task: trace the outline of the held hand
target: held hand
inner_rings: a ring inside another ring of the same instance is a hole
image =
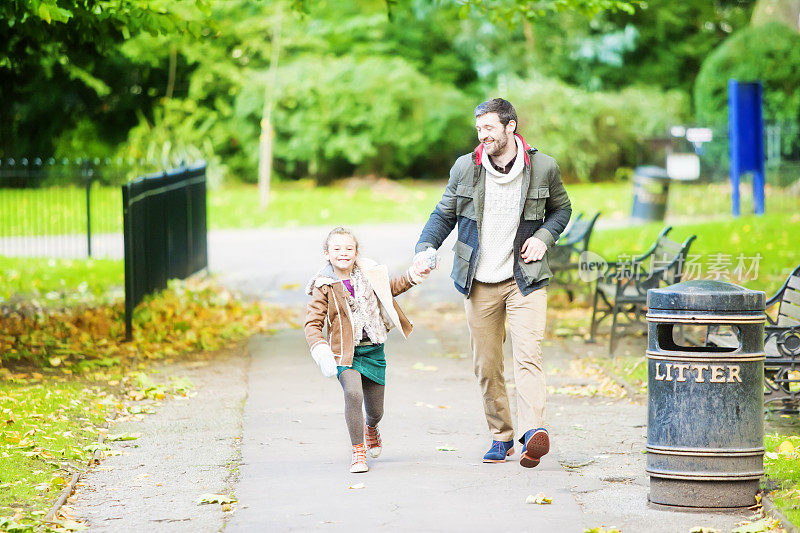
[[[429,247],[426,250],[415,255],[412,266],[410,269],[410,274],[414,283],[419,283],[428,277],[428,276],[434,268],[438,267],[438,255],[435,249]]]
[[[428,260],[424,257],[420,257],[414,261],[412,267],[413,271],[417,276],[424,277],[431,273],[431,269]]]
[[[429,246],[427,249],[416,254],[413,259],[414,266],[416,272],[421,272],[428,273],[439,266],[439,258],[437,250]],[[427,270],[427,272],[423,271]]]
[[[538,261],[542,259],[547,249],[547,245],[541,240],[532,236],[524,242],[521,248],[521,256],[525,263],[529,263],[533,261]]]

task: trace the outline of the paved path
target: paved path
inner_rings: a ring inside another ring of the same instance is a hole
[[[537,469],[527,470],[518,465],[519,450],[506,464],[486,465],[479,461],[490,441],[469,356],[462,301],[447,278],[451,253],[444,253],[443,271],[436,272],[425,284],[400,297],[417,327],[407,342],[390,334],[386,416],[381,426],[386,448],[380,458],[371,461],[371,472],[355,475],[348,472],[350,453],[340,387],[335,380],[323,378],[310,357],[300,329],[253,337],[241,357],[210,362],[206,367],[188,369],[199,386],[195,398],[169,403],[141,424],[119,429],[142,432],[137,446],[125,445],[123,456],[111,458],[88,477],[76,500],[76,514],[90,519],[91,530],[208,531],[473,531],[504,530],[550,532],[579,532],[590,526],[616,526],[627,532],[686,532],[698,525],[729,531],[744,515],[670,512],[647,507],[648,480],[644,473],[646,408],[643,402],[584,395],[592,388],[601,387],[597,377],[576,369],[575,361],[592,349],[599,352],[603,347],[547,341],[545,360],[549,386],[548,415],[553,447]],[[321,240],[328,228],[307,228],[298,230],[235,232],[211,243],[212,266],[224,282],[252,294],[302,309],[302,285],[319,266]],[[419,227],[414,224],[356,228],[364,254],[380,259],[396,272],[407,266]],[[217,506],[195,506],[194,501],[201,493],[234,490],[239,503],[224,517]],[[525,504],[526,496],[540,492],[554,500],[547,506]],[[507,381],[512,385],[510,347],[506,344]],[[225,417],[217,424],[209,424],[208,418]],[[362,482],[363,489],[348,488]]]
[[[553,448],[537,468],[529,470],[518,466],[519,451],[505,464],[483,464],[480,460],[490,441],[469,359],[453,356],[466,354],[465,328],[448,321],[447,326],[436,331],[420,325],[408,342],[393,336],[387,345],[389,364],[385,420],[381,424],[385,445],[381,457],[370,460],[370,473],[349,474],[349,441],[344,424],[341,390],[337,382],[323,378],[304,352],[301,331],[288,331],[271,338],[254,338],[250,345],[252,360],[243,423],[242,460],[236,492],[240,504],[225,531],[487,531],[491,529],[529,531],[580,532],[589,527],[616,526],[627,532],[687,532],[696,524],[728,531],[744,516],[682,513],[651,509],[647,504],[648,481],[644,471],[646,409],[642,402],[551,393],[548,406]],[[547,349],[548,384],[554,389],[583,390],[600,385],[595,379],[569,370],[574,357],[568,346],[554,345]],[[525,504],[526,497],[541,492],[554,500],[551,506]],[[510,350],[506,350],[506,369],[511,369]],[[454,447],[456,451],[439,451],[438,447]],[[420,364],[437,370],[416,370]],[[359,483],[366,485],[363,489],[348,488]]]

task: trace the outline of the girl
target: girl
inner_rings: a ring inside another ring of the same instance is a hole
[[[350,473],[367,472],[366,451],[373,457],[378,457],[383,446],[377,426],[383,415],[386,364],[384,346],[388,331],[396,325],[406,338],[413,327],[393,298],[422,281],[431,271],[425,258],[418,260],[405,274],[389,279],[387,267],[365,258],[358,258],[358,241],[350,230],[338,226],[328,234],[323,244],[323,254],[327,263],[309,282],[305,292],[312,297],[308,305],[304,330],[313,357],[326,377],[337,375],[344,392],[346,422],[353,448]],[[366,412],[366,425],[362,413],[362,401]]]

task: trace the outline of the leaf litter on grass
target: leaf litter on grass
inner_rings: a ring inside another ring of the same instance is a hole
[[[167,361],[191,353],[193,358],[210,356],[209,352],[226,346],[256,332],[268,333],[279,327],[296,327],[294,314],[259,302],[243,302],[234,294],[208,280],[193,280],[169,283],[168,289],[150,297],[138,308],[134,317],[134,340],[124,343],[122,303],[88,308],[48,309],[32,305],[0,309],[0,454],[0,508],[17,506],[23,511],[13,523],[41,525],[41,516],[62,486],[58,479],[65,479],[77,468],[83,468],[97,451],[102,456],[122,453],[96,440],[103,424],[127,420],[138,420],[155,411],[158,401],[174,396],[191,396],[192,383],[187,379],[178,377],[157,383],[146,373],[147,363],[157,360]],[[136,434],[116,434],[109,435],[106,441],[134,439]]]

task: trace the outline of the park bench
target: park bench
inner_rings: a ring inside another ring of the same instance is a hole
[[[549,252],[548,260],[554,279],[567,293],[570,301],[574,300],[574,287],[581,281],[578,275],[581,253],[587,251],[590,238],[596,221],[600,214],[599,212],[590,218],[583,218],[582,213],[576,217],[556,244]]]
[[[765,404],[782,404],[785,409],[796,410],[800,397],[800,265],[798,265],[777,292],[765,302],[767,311],[777,305],[777,314],[774,320],[768,311],[764,342],[765,356],[765,385],[764,398]],[[706,338],[706,345],[737,349],[740,345],[737,328],[731,327],[722,332],[718,326],[708,326]]]
[[[610,330],[609,355],[613,354],[620,337],[631,331],[646,330],[646,320],[647,290],[680,282],[683,274],[683,269],[690,247],[696,236],[692,235],[682,243],[675,242],[667,237],[672,228],[668,226],[661,231],[648,251],[628,261],[609,262],[605,273],[598,278],[595,287],[590,333],[590,341],[595,342],[598,327],[603,320],[610,316],[612,320]],[[621,322],[619,318],[624,318],[625,322]]]

